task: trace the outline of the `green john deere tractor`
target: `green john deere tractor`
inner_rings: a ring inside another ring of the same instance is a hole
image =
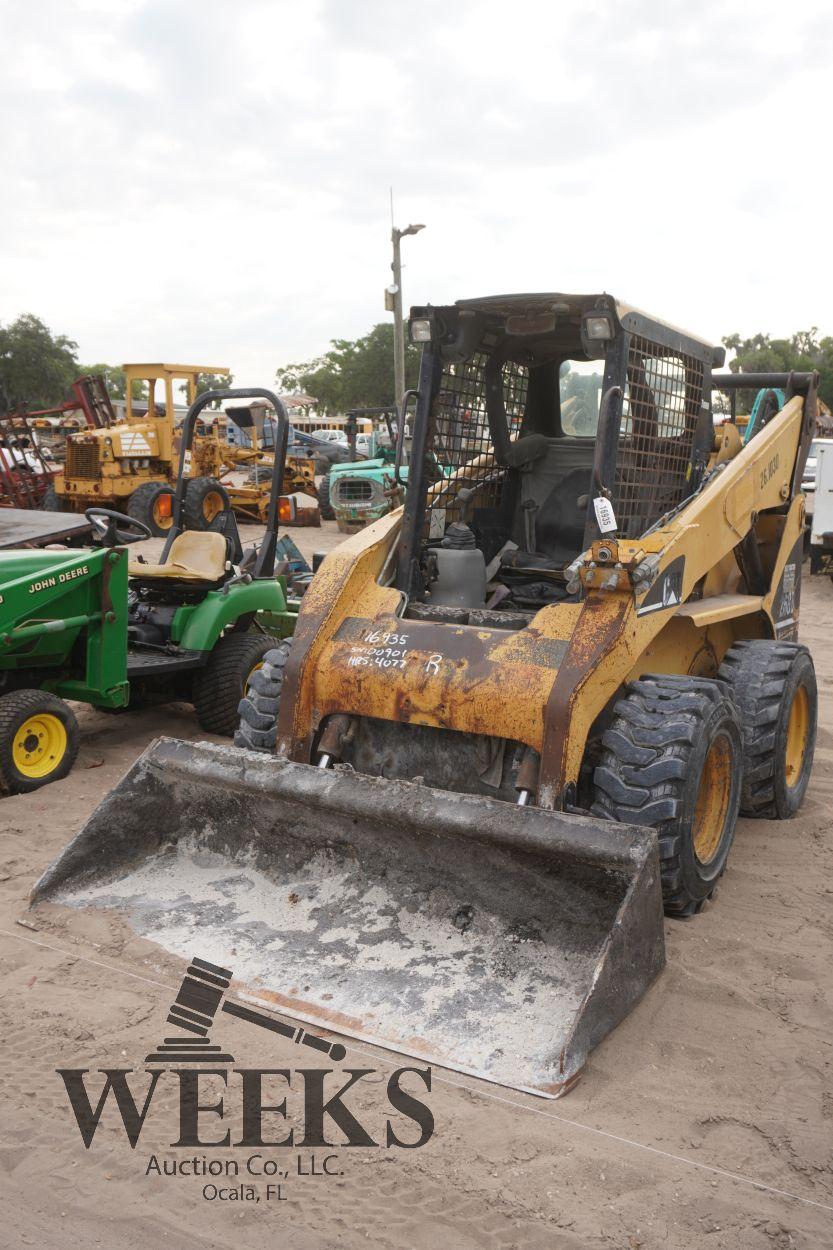
[[[191,531],[184,528],[185,464],[199,414],[212,400],[263,397],[273,404],[279,420],[276,456],[285,457],[288,422],[282,402],[268,390],[240,389],[205,393],[191,406],[184,422],[171,528],[158,564],[129,558],[125,543],[151,534],[144,522],[106,508],[88,508],[86,515],[94,524],[97,545],[87,549],[38,550],[24,549],[0,552],[0,788],[11,793],[27,792],[68,775],[79,747],[79,727],[67,699],[122,711],[146,701],[192,701],[200,724],[205,731],[231,737],[238,721],[237,708],[249,678],[279,637],[292,633],[297,610],[287,604],[285,579],[275,576],[278,504],[283,474],[275,472],[263,540],[259,547],[243,551],[232,512],[225,512],[213,531]]]

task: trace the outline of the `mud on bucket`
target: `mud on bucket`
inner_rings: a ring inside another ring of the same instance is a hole
[[[212,744],[160,739],[152,744],[34,887],[32,903],[47,897],[69,906],[117,909],[139,934],[188,959],[195,953],[226,967],[288,1015],[437,1064],[522,1090],[557,1097],[577,1078],[591,1049],[631,1010],[664,964],[663,916],[655,834],[649,830],[357,774],[349,769],[326,770]]]

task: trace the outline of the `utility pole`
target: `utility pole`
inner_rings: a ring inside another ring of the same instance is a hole
[[[398,409],[401,404],[405,389],[405,372],[404,353],[405,349],[401,271],[401,239],[406,236],[416,234],[426,227],[422,224],[411,224],[401,230],[392,225],[391,238],[393,249],[393,258],[391,267],[394,281],[385,294],[393,298],[389,302],[386,298],[386,307],[392,308],[394,319],[394,366],[395,400]]]

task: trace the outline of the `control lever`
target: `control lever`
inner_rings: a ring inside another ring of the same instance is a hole
[[[221,591],[222,595],[227,595],[233,586],[241,584],[245,585],[251,583],[254,577],[249,573],[239,573],[224,584]]]
[[[456,501],[459,508],[459,523],[464,524],[468,524],[469,513],[475,494],[475,490],[468,487],[461,487],[456,496]]]

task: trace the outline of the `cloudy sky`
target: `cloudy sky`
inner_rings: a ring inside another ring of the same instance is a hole
[[[315,355],[334,337],[355,337],[383,318],[383,289],[390,280],[390,185],[398,224],[426,222],[427,230],[403,243],[405,304],[522,290],[606,290],[716,340],[730,331],[786,333],[814,324],[833,334],[830,153],[833,116],[833,17],[827,0],[586,0],[581,4],[547,0],[156,0],[0,0],[2,151],[0,322],[30,310],[78,341],[82,362],[163,359],[232,366],[239,382],[270,383],[277,365]]]

